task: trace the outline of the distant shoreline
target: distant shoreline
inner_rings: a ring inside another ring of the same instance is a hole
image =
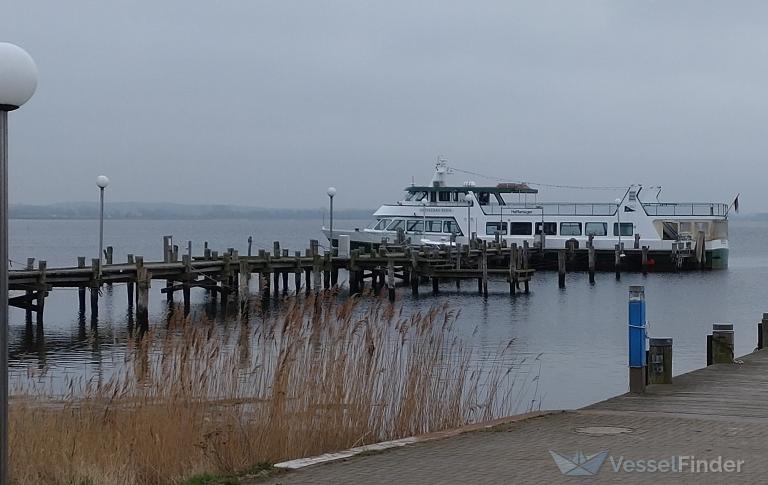
[[[193,205],[166,203],[119,202],[106,204],[105,209],[105,219],[114,220],[227,220],[321,219],[330,217],[327,208],[311,209],[275,209],[256,207],[225,205]],[[70,202],[46,205],[11,205],[9,212],[10,219],[21,220],[99,220],[98,204],[88,202]],[[333,217],[338,220],[361,219],[369,219],[376,209],[336,209]]]

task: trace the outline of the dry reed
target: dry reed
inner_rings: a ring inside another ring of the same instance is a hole
[[[518,362],[505,341],[488,361],[480,361],[453,329],[457,314],[445,304],[411,316],[384,301],[351,299],[341,303],[329,296],[287,301],[282,310],[235,327],[223,328],[203,319],[176,319],[161,334],[152,332],[129,344],[125,359],[114,374],[103,380],[71,380],[66,392],[57,392],[39,376],[29,376],[16,383],[12,399],[10,439],[12,478],[17,484],[102,483],[177,483],[198,472],[235,473],[261,463],[269,463],[478,422],[513,413],[521,402],[512,395]]]

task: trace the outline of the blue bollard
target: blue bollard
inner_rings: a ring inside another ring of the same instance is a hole
[[[629,291],[628,318],[628,337],[629,369],[630,392],[635,393],[641,393],[645,391],[646,375],[646,306],[644,292],[644,286],[630,286]]]

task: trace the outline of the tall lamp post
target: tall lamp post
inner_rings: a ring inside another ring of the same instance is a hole
[[[16,110],[29,100],[36,90],[38,71],[33,59],[21,47],[8,43],[0,43],[0,250],[0,485],[7,485],[8,481],[8,165],[7,158],[8,112]]]
[[[333,225],[333,199],[337,192],[336,188],[331,186],[327,190],[327,194],[329,198],[330,214],[330,222],[329,241],[330,247],[331,255],[332,257],[334,252],[333,245],[333,238],[334,234]]]
[[[100,190],[100,215],[99,238],[99,276],[101,276],[102,266],[102,261],[104,260],[103,249],[103,238],[104,216],[104,200],[105,190],[110,182],[107,176],[99,175],[96,180],[96,183]]]

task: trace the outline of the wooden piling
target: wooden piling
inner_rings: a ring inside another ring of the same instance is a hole
[[[732,324],[713,324],[712,343],[712,360],[713,364],[723,363],[728,364],[733,363],[734,357],[734,333]]]
[[[127,295],[129,313],[133,309],[134,305],[134,280],[129,280],[126,285],[127,291]],[[127,260],[128,264],[134,264],[134,254],[127,254]]]
[[[44,313],[45,298],[47,291],[46,273],[47,267],[47,262],[41,259],[38,263],[39,276],[38,279],[38,290],[36,296],[37,309],[36,310],[36,322],[38,326],[38,330],[42,329]]]
[[[619,244],[615,244],[614,259],[615,276],[616,280],[620,280],[621,276],[621,248]]]
[[[331,256],[330,251],[325,251],[323,258],[323,288],[327,290],[331,287],[331,269],[330,271],[331,263]]]
[[[764,346],[768,345],[768,313],[763,313],[762,319],[761,323],[762,323],[761,333],[763,341],[763,346]]]
[[[487,242],[483,240],[482,251],[482,293],[484,297],[488,297],[488,275],[487,246]]]
[[[669,338],[649,338],[648,365],[647,370],[649,384],[672,384],[672,375],[673,339]]]
[[[86,289],[85,285],[80,285],[78,288],[79,310],[80,315],[85,315],[85,303],[86,295],[85,297]],[[82,257],[78,257],[78,268],[85,268],[85,262],[86,258],[81,256]]]
[[[27,258],[26,266],[25,270],[32,271],[34,268],[35,258]],[[26,321],[31,323],[32,315],[32,310],[31,306],[26,308],[25,313]],[[26,290],[25,293],[28,304],[32,302],[33,290]]]
[[[433,295],[437,295],[439,292],[439,278],[435,277],[431,277],[432,285],[432,289]]]
[[[137,280],[136,286],[137,292],[136,317],[137,323],[140,329],[145,330],[148,328],[148,306],[149,290],[151,286],[151,276],[147,269],[144,266],[143,256],[135,256]]]
[[[642,260],[641,258],[642,273],[643,275],[647,275],[648,271],[648,253],[649,247],[647,246],[642,246]]]
[[[388,259],[387,266],[387,283],[389,302],[395,302],[395,278],[394,259]]]
[[[101,262],[100,258],[92,258],[92,272],[90,290],[90,302],[91,316],[92,320],[98,319],[98,313],[99,309],[98,304],[100,281],[100,268]]]
[[[557,254],[558,260],[558,285],[561,289],[566,287],[566,255],[565,250],[558,250]]]
[[[185,267],[185,272],[183,276],[182,283],[183,304],[184,310],[185,315],[189,314],[191,307],[191,295],[190,280],[193,278],[192,273],[191,262],[191,258],[189,254],[182,255],[182,261]]]
[[[411,286],[412,296],[418,297],[419,293],[419,275],[418,271],[419,265],[419,255],[417,250],[411,251],[411,265],[410,282]]]
[[[250,272],[247,260],[244,259],[239,262],[239,270],[238,274],[239,280],[239,292],[238,290],[240,313],[241,316],[247,318],[249,307],[249,276]]]

